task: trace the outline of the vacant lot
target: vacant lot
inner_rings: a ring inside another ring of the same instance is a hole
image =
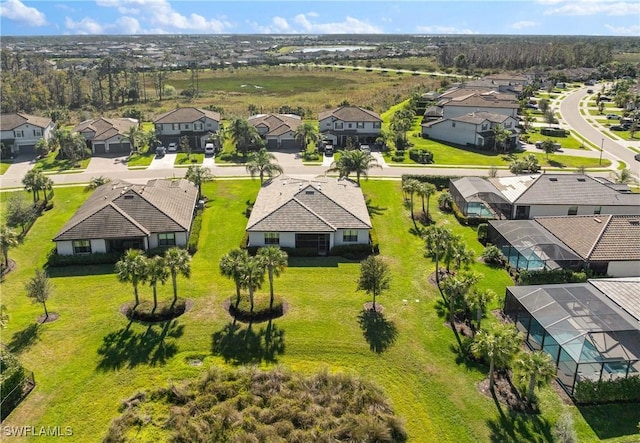
[[[425,281],[434,268],[431,261],[423,258],[423,242],[409,232],[412,225],[403,201],[400,182],[374,181],[362,182],[381,244],[381,254],[392,267],[392,287],[377,300],[385,307],[386,332],[396,330],[396,336],[379,353],[372,351],[357,320],[367,296],[355,290],[359,264],[335,258],[290,259],[289,267],[275,282],[275,291],[290,303],[288,314],[272,323],[271,337],[278,337],[276,352],[266,349],[265,324],[253,324],[252,331],[259,340],[238,343],[232,350],[223,350],[213,344],[228,331],[231,320],[222,307],[223,301],[234,294],[233,283],[219,275],[218,262],[222,255],[240,244],[246,222],[245,209],[258,192],[258,181],[219,181],[205,185],[204,192],[212,199],[205,212],[199,250],[193,259],[191,280],[178,279],[180,295],[193,301],[192,309],[175,321],[157,325],[129,324],[118,308],[133,298],[131,286],[118,283],[110,265],[50,270],[55,292],[48,304],[49,310],[60,313],[59,321],[34,328],[35,319],[43,307],[29,303],[22,285],[44,261],[52,245],[50,239],[87,196],[81,188],[56,188],[55,207],[38,220],[22,245],[10,252],[18,267],[2,283],[3,301],[12,317],[1,341],[17,352],[25,365],[34,371],[38,386],[4,425],[72,426],[75,441],[100,441],[122,401],[142,390],[152,389],[202,374],[210,366],[253,364],[266,368],[279,363],[305,374],[327,366],[331,371],[355,372],[374,381],[387,393],[396,412],[404,418],[412,442],[549,441],[549,430],[564,408],[572,410],[582,442],[597,441],[599,435],[618,442],[627,441],[640,418],[637,405],[583,410],[589,425],[575,407],[565,406],[551,387],[542,392],[542,415],[530,417],[507,413],[502,418],[492,399],[481,395],[475,387],[485,376],[487,367],[458,360],[453,334],[439,314],[440,299],[436,290]],[[505,272],[476,262],[473,269],[486,275],[479,286],[503,293],[510,280]],[[477,254],[481,249],[471,228],[462,227],[436,209],[436,198],[431,198],[431,211],[439,223],[446,223],[465,238]],[[171,297],[171,284],[159,287],[160,299]],[[149,286],[139,288],[143,300],[152,297]]]

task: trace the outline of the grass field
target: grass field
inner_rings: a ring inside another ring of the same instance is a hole
[[[0,175],[4,174],[7,170],[13,163],[10,161],[4,161],[4,160],[0,162]]]
[[[176,157],[174,165],[178,167],[187,167],[196,164],[202,164],[204,159],[204,153],[192,153],[188,159],[187,153],[183,152],[179,152]]]
[[[61,314],[58,321],[34,328],[35,318],[42,313],[42,306],[29,303],[22,285],[45,260],[53,236],[88,195],[80,188],[56,188],[55,206],[37,221],[21,246],[9,252],[18,266],[2,283],[3,300],[11,319],[2,336],[3,343],[18,353],[25,366],[35,372],[37,387],[3,425],[72,426],[75,441],[92,442],[101,440],[112,418],[117,415],[121,401],[142,390],[164,386],[198,376],[210,366],[253,364],[263,367],[279,364],[307,373],[326,367],[333,371],[353,372],[368,377],[384,389],[397,413],[403,417],[412,442],[549,441],[550,428],[564,408],[572,412],[581,442],[596,442],[601,436],[611,443],[628,441],[640,417],[638,405],[581,408],[564,405],[551,387],[540,392],[542,415],[500,414],[493,401],[478,392],[475,385],[486,376],[486,367],[457,360],[454,336],[438,313],[440,304],[438,292],[425,281],[434,265],[423,257],[422,241],[410,233],[411,225],[398,181],[365,181],[362,186],[371,208],[373,224],[381,241],[381,253],[392,269],[391,288],[377,300],[385,307],[386,326],[397,331],[396,339],[379,353],[371,351],[356,318],[369,297],[355,290],[359,264],[335,258],[292,258],[286,271],[275,281],[275,291],[291,305],[286,315],[273,323],[279,335],[282,353],[266,354],[264,340],[224,353],[213,347],[213,338],[226,332],[231,320],[221,306],[224,299],[234,294],[233,282],[221,277],[216,267],[222,254],[239,245],[244,233],[246,205],[255,199],[259,185],[257,180],[209,182],[203,190],[210,199],[204,217],[198,252],[193,259],[191,280],[178,279],[180,295],[193,301],[192,309],[175,321],[151,326],[128,322],[118,308],[133,299],[131,286],[118,283],[111,266],[90,266],[53,269],[49,272],[56,291],[48,303],[49,311]],[[480,287],[493,289],[500,295],[511,282],[506,272],[477,263],[473,269],[484,274]],[[434,195],[430,208],[434,217],[464,237],[477,254],[482,250],[473,230],[438,212]],[[158,287],[160,300],[171,298],[171,284]],[[254,324],[253,331],[260,338],[264,332],[264,324]],[[141,297],[149,300],[151,292],[148,286],[140,288]],[[200,368],[189,363],[195,358],[204,361]],[[33,441],[54,441],[35,437]]]
[[[45,172],[55,172],[76,171],[86,169],[91,159],[90,157],[80,160],[77,167],[75,167],[67,160],[61,160],[57,158],[58,151],[54,151],[49,153],[46,157],[38,159],[33,169],[39,169]]]

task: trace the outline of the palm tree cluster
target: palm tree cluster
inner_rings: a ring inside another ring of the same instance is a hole
[[[330,173],[338,172],[340,178],[347,178],[352,173],[356,174],[356,180],[359,185],[361,176],[368,177],[369,168],[370,169],[374,167],[378,168],[382,168],[374,157],[368,152],[357,150],[343,150],[338,151],[340,158],[332,163],[330,168],[326,171]]]
[[[425,242],[426,253],[433,258],[436,268],[436,282],[440,285],[440,275],[441,271],[439,266],[441,259],[446,266],[446,274],[450,275],[453,268],[457,270],[468,268],[474,259],[474,253],[466,245],[461,236],[455,235],[452,230],[443,225],[430,225],[421,232]]]
[[[42,192],[45,207],[48,203],[48,192],[52,190],[53,186],[53,182],[52,179],[44,175],[42,171],[38,169],[32,169],[26,173],[22,180],[23,185],[28,192],[32,192],[33,196],[33,203],[35,204],[40,198],[40,192]]]
[[[320,134],[317,127],[314,123],[308,122],[304,122],[296,128],[294,135],[295,139],[303,145],[303,149],[307,149],[311,143],[315,149],[316,144],[320,141]]]
[[[255,291],[261,288],[264,281],[265,273],[267,273],[270,286],[270,309],[273,309],[274,299],[274,292],[273,285],[274,277],[279,276],[282,271],[286,268],[288,257],[287,253],[279,248],[274,246],[265,247],[259,248],[255,256],[251,256],[246,249],[235,248],[223,256],[220,261],[219,266],[222,275],[233,280],[236,287],[236,308],[239,304],[241,299],[241,289],[247,289],[250,303],[250,312],[253,313],[254,305]]]
[[[255,127],[250,124],[247,120],[240,118],[235,118],[229,125],[224,128],[224,133],[225,137],[229,137],[236,147],[236,151],[246,156],[249,150],[258,150],[264,146],[264,141]]]
[[[415,179],[408,179],[403,181],[402,186],[403,193],[408,197],[411,217],[415,227],[416,225],[414,210],[414,194],[417,194],[421,198],[422,206],[422,210],[425,222],[430,222],[429,207],[429,203],[430,197],[436,193],[436,186],[428,182],[421,182]],[[425,198],[427,203],[425,204]]]
[[[260,179],[261,184],[263,184],[265,175],[271,177],[284,173],[282,167],[275,162],[276,158],[274,154],[268,152],[266,148],[262,148],[257,152],[253,152],[248,155],[248,160],[245,166],[247,171],[253,179],[257,175]]]
[[[177,276],[181,275],[186,278],[190,278],[191,266],[191,257],[187,251],[178,247],[174,247],[167,250],[163,256],[147,257],[143,251],[136,249],[129,249],[125,254],[121,260],[116,263],[115,268],[117,277],[120,282],[131,283],[133,288],[135,302],[133,310],[138,306],[140,302],[138,290],[139,285],[148,282],[152,290],[153,298],[153,312],[157,307],[157,283],[163,284],[171,277],[173,288],[173,298],[172,305],[175,305],[178,299],[177,282]]]
[[[8,267],[9,263],[9,259],[8,254],[9,249],[17,246],[19,241],[19,237],[17,233],[9,228],[5,225],[0,225],[0,250],[2,254],[2,267]]]

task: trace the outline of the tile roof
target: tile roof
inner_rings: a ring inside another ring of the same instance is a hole
[[[507,115],[485,112],[474,112],[476,113],[471,113],[449,118],[449,120],[464,122],[466,123],[479,124],[483,123],[484,121],[488,121],[494,123],[502,123],[509,118],[513,118]]]
[[[587,175],[575,174],[541,174],[513,201],[519,205],[544,204],[549,205],[558,204],[581,205],[616,206],[637,206],[637,212],[640,213],[640,194],[623,193],[606,185]]]
[[[262,135],[270,136],[278,136],[290,131],[295,131],[302,123],[302,119],[300,116],[289,114],[260,114],[249,117],[248,122],[255,127],[262,125],[266,126],[269,130]]]
[[[308,232],[330,232],[339,229],[370,229],[371,223],[365,202],[360,188],[354,183],[347,180],[320,177],[311,181],[279,176],[265,183],[260,190],[247,225],[247,231]]]
[[[520,197],[538,177],[537,175],[518,175],[520,176],[488,178],[489,180],[496,188],[499,192],[503,194],[508,201],[512,203]]]
[[[605,261],[625,261],[640,260],[640,216],[626,215],[592,215],[586,216],[540,217],[534,220],[557,237],[565,244],[584,259],[592,262]]]
[[[637,295],[640,294],[640,277],[629,277],[626,278],[592,279],[588,282],[594,286],[603,293],[611,300],[636,319],[640,323],[640,297]]]
[[[118,118],[114,119],[101,117],[100,118],[88,120],[82,122],[73,128],[73,132],[94,132],[94,136],[90,140],[97,141],[104,141],[117,136],[122,136],[126,134],[131,127],[137,127],[139,121],[129,118]]]
[[[57,234],[53,241],[100,238],[119,238],[147,235],[154,232],[174,232],[189,231],[197,198],[197,188],[190,182],[184,179],[174,181],[157,179],[149,181],[146,185],[135,185],[124,182],[109,183],[97,188],[94,192]]]
[[[444,106],[467,107],[485,107],[519,109],[519,104],[513,95],[501,94],[496,93],[496,94],[489,93],[479,94],[471,94],[455,97],[445,103]]]
[[[326,111],[319,113],[319,120],[323,120],[329,117],[334,117],[339,120],[346,122],[373,122],[382,121],[379,115],[373,111],[358,107],[352,106],[343,106],[336,109]]]
[[[206,117],[219,122],[221,118],[220,113],[212,111],[191,107],[183,107],[174,109],[162,114],[154,119],[154,123],[170,124],[179,123],[192,123]]]
[[[44,129],[52,123],[51,118],[35,116],[23,113],[14,113],[12,114],[4,114],[0,115],[0,130],[6,131],[12,130],[26,123],[39,127]]]

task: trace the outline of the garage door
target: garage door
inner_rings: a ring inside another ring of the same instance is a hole
[[[24,156],[36,157],[36,152],[35,145],[20,145],[19,148],[19,155]]]
[[[276,139],[271,138],[266,140],[268,149],[274,149],[278,147],[278,143],[277,139]]]
[[[281,148],[284,149],[300,149],[300,143],[297,141],[293,139],[285,139],[281,140]]]
[[[109,145],[109,152],[112,153],[128,153],[132,150],[131,149],[130,143],[126,142],[124,143],[113,143]]]
[[[105,144],[94,144],[94,153],[97,154],[103,154],[106,152],[105,148]]]

